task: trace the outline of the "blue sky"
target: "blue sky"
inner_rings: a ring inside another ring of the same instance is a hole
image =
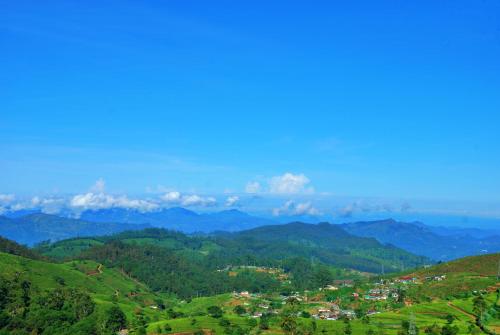
[[[376,1],[352,1],[341,3],[326,1],[181,1],[3,1],[0,15],[1,75],[0,82],[0,194],[21,197],[65,195],[86,192],[100,178],[106,181],[106,192],[139,198],[173,191],[188,195],[245,197],[248,183],[260,183],[259,196],[269,200],[256,207],[262,211],[286,205],[287,200],[306,203],[324,213],[359,202],[411,206],[422,211],[459,212],[500,217],[500,16],[500,4],[496,1],[420,1],[416,2]],[[270,184],[289,173],[302,184],[291,192],[272,192]]]

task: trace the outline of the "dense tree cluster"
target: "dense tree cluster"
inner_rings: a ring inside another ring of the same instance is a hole
[[[45,292],[40,292],[28,281],[20,278],[10,279],[0,277],[0,334],[22,335],[27,334],[66,335],[84,335],[88,334],[103,335],[114,334],[119,330],[127,327],[127,320],[119,307],[114,306],[109,309],[98,311],[90,296],[83,292],[75,289],[64,287],[55,289]]]
[[[147,284],[154,291],[166,292],[171,293],[183,298],[187,298],[204,295],[210,295],[237,290],[246,290],[256,292],[263,292],[276,290],[280,285],[279,281],[267,274],[253,271],[242,271],[236,276],[228,276],[227,272],[219,272],[212,269],[210,264],[201,259],[197,260],[185,256],[170,249],[148,244],[127,244],[117,240],[113,240],[103,245],[90,248],[80,256],[84,259],[92,259],[111,267],[115,267]]]
[[[32,250],[17,243],[8,239],[4,238],[0,236],[0,252],[3,252],[24,257],[26,258],[35,259],[42,259],[44,258],[37,253]]]

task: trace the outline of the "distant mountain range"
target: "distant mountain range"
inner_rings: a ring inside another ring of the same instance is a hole
[[[8,218],[0,215],[0,236],[2,236],[22,244],[33,245],[39,242],[47,240],[56,241],[73,237],[103,235],[108,235],[127,230],[138,230],[150,227],[149,225],[143,224],[109,223],[111,222],[102,223],[90,222],[82,220],[73,219],[40,213],[36,213],[14,218]]]
[[[496,236],[500,236],[500,229],[486,229],[472,228],[452,227],[434,226],[424,225],[418,222],[415,224],[419,224],[424,226],[434,233],[438,235],[451,236],[468,236],[476,238],[483,238]]]
[[[138,211],[119,208],[83,211],[78,219],[40,213],[39,211],[21,211],[8,213],[8,216],[0,216],[0,235],[16,241],[22,244],[32,245],[45,240],[56,241],[73,237],[109,235],[127,230],[139,230],[149,227],[156,227],[188,233],[201,232],[206,233],[214,231],[238,231],[265,225],[276,224],[274,221],[249,215],[238,210],[229,210],[212,213],[201,214],[179,207],[175,207],[159,211],[143,213]]]
[[[488,236],[487,232],[475,229],[448,228],[427,226],[419,222],[407,223],[389,219],[386,220],[359,222],[342,224],[341,227],[348,232],[354,235],[366,237],[372,237],[383,243],[388,243],[394,245],[410,252],[428,257],[432,259],[441,261],[454,259],[470,255],[477,255],[485,253],[491,253],[500,251],[500,236]]]
[[[80,236],[88,236],[107,235],[127,230],[138,230],[147,227],[156,227],[188,233],[235,232],[249,230],[257,227],[279,225],[279,223],[269,219],[253,216],[238,210],[229,210],[211,213],[199,213],[180,207],[175,207],[152,212],[143,212],[118,208],[83,211],[78,219],[49,215],[31,211],[10,212],[8,217],[0,217],[0,235],[28,245],[49,239],[53,241]],[[402,222],[388,219],[384,220],[355,222],[329,226],[330,231],[336,225],[338,237],[343,230],[354,236],[374,238],[385,244],[390,244],[417,255],[421,255],[437,261],[444,261],[467,256],[500,251],[500,231],[471,228],[443,227],[428,226],[420,222]],[[273,238],[276,231],[262,238]],[[319,225],[324,229],[328,227]]]
[[[253,216],[235,209],[211,213],[199,213],[180,207],[175,207],[152,212],[142,212],[118,208],[98,210],[89,210],[81,213],[80,219],[95,222],[120,222],[134,224],[148,224],[152,226],[185,232],[185,233],[200,232],[210,232],[219,230],[228,231],[239,231],[265,225],[277,224],[273,221],[268,219]]]

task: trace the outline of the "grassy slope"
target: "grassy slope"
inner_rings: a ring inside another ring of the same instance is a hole
[[[420,278],[436,275],[446,275],[446,280],[440,282],[436,281],[428,282],[418,287],[420,294],[432,297],[443,298],[456,295],[461,292],[469,292],[488,288],[492,289],[498,282],[496,277],[500,258],[500,253],[477,256],[466,257],[453,261],[437,265],[427,269],[422,269],[411,274]]]
[[[55,288],[61,285],[58,281],[62,278],[68,286],[81,289],[90,294],[94,300],[98,305],[105,306],[111,305],[115,300],[129,317],[130,317],[135,309],[145,307],[151,305],[158,296],[149,291],[147,287],[123,275],[117,270],[104,268],[97,263],[90,261],[75,261],[59,264],[29,259],[5,253],[0,253],[0,267],[4,276],[11,278],[20,273],[22,277],[30,281],[36,289],[43,290]],[[158,313],[149,308],[145,308],[146,313],[154,318],[158,317]],[[137,295],[129,297],[128,294],[133,291],[137,291]]]
[[[434,275],[454,273],[468,273],[481,276],[493,276],[497,275],[499,260],[500,262],[500,253],[499,253],[467,257],[437,265],[427,269],[422,269],[414,273],[421,275]]]
[[[74,239],[70,239],[57,242],[51,245],[50,248],[42,249],[38,250],[46,256],[56,259],[62,259],[71,257],[79,255],[83,251],[93,246],[97,245],[101,245],[104,243],[96,239],[90,238],[78,238]]]

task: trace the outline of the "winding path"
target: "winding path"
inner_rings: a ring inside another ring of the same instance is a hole
[[[476,316],[475,315],[470,313],[459,307],[454,305],[450,302],[447,302],[447,305],[450,307],[463,314],[470,318],[470,319],[474,321],[476,320]]]

